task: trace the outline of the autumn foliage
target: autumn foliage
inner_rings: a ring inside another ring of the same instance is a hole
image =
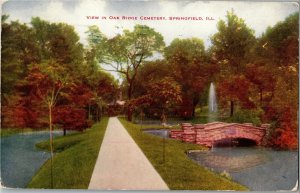
[[[95,57],[89,49],[84,50],[73,27],[69,25],[61,23],[50,23],[39,18],[32,18],[30,26],[16,22],[7,23],[4,15],[2,26],[3,31],[2,36],[2,48],[1,52],[2,60],[2,83],[6,83],[2,90],[2,102],[1,127],[36,128],[42,128],[49,127],[51,132],[53,128],[53,124],[65,130],[77,130],[81,131],[91,126],[91,122],[90,118],[97,116],[92,110],[96,108],[98,109],[115,98],[110,97],[116,93],[116,87],[113,78],[105,73],[94,63]],[[96,121],[100,121],[97,117]]]
[[[56,107],[53,113],[54,114],[54,118],[53,123],[58,124],[65,130],[76,130],[81,131],[91,126],[91,122],[90,122],[86,119],[87,117],[87,112],[85,109],[73,107],[74,106],[64,105],[63,105]]]
[[[133,115],[142,112],[155,118],[166,117],[170,115],[190,120],[196,116],[196,108],[204,109],[207,104],[209,85],[213,81],[217,91],[218,108],[222,117],[232,121],[270,123],[268,140],[270,146],[289,149],[297,148],[298,138],[298,115],[299,43],[299,14],[295,13],[273,26],[267,28],[265,32],[259,36],[248,26],[246,21],[236,15],[233,10],[228,11],[224,19],[219,20],[216,33],[210,36],[211,47],[206,48],[203,40],[196,37],[182,39],[176,38],[166,46],[162,35],[154,29],[144,25],[136,25],[132,31],[125,29],[122,34],[111,37],[105,36],[96,25],[88,28],[88,44],[85,48],[79,41],[79,37],[72,26],[64,23],[52,23],[33,17],[30,25],[21,24],[17,21],[6,22],[7,16],[3,16],[1,49],[2,91],[2,106],[1,121],[2,127],[26,127],[39,128],[54,124],[65,130],[84,130],[90,126],[91,120],[99,121],[105,112],[109,115],[116,115],[126,107],[127,117],[130,121]],[[102,70],[102,66],[109,66],[110,70],[118,72],[122,80],[119,85],[111,75]],[[115,104],[120,99],[127,101],[125,106]]]

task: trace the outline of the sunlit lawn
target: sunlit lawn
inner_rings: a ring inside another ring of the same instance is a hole
[[[92,128],[82,133],[77,133],[65,136],[62,136],[54,139],[54,149],[56,153],[54,157],[53,170],[53,188],[58,189],[84,189],[88,188],[89,183],[94,167],[104,135],[108,122],[108,118],[103,118],[101,122],[96,124],[92,126]],[[50,158],[40,169],[28,185],[29,188],[44,188],[51,189],[51,177],[50,173],[51,169]],[[49,143],[47,140],[36,145],[38,148],[48,150],[49,148]]]
[[[196,149],[200,150],[205,148],[195,144],[185,143],[178,141],[170,139],[166,139],[165,144],[165,162],[163,159],[163,139],[159,137],[149,134],[145,133],[140,130],[141,126],[136,124],[131,123],[127,121],[123,118],[118,118],[135,141],[139,146],[155,168],[167,184],[171,190],[247,190],[247,188],[239,184],[217,174],[197,164],[193,161],[188,158],[186,154],[187,151]]]

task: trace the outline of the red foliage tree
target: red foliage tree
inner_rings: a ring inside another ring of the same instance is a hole
[[[152,110],[158,111],[161,116],[162,119],[166,119],[166,114],[168,110],[168,109],[177,104],[182,102],[181,92],[181,88],[179,84],[171,78],[167,77],[159,81],[151,83],[148,86],[147,94],[144,95],[133,100],[131,100],[129,104],[127,104],[130,108],[132,110],[139,108],[148,107]]]
[[[280,124],[280,128],[275,129],[275,132],[273,138],[273,142],[275,145],[276,146],[285,149],[295,149],[298,147],[298,143],[297,124],[294,120],[295,118],[293,114],[292,109],[287,107],[284,112],[280,117],[279,120]]]
[[[64,131],[64,135],[66,134],[66,130],[73,130],[82,131],[87,128],[91,126],[90,122],[87,121],[86,116],[86,110],[69,105],[61,105],[57,107],[56,107],[53,112],[54,116],[53,123],[61,125]]]
[[[249,91],[250,83],[243,75],[234,75],[236,76],[231,76],[231,77],[218,84],[218,95],[220,99],[224,106],[229,100],[230,102],[230,116],[233,116],[234,110],[234,105],[235,103],[239,103],[242,107],[247,108],[252,108],[255,106],[253,102],[253,101],[250,100],[250,95]]]

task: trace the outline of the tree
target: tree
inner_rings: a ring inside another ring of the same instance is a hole
[[[269,65],[263,61],[256,59],[255,63],[251,63],[247,64],[246,68],[245,73],[246,78],[254,85],[250,87],[253,89],[249,92],[256,92],[252,95],[255,102],[256,102],[256,106],[260,106],[262,108],[270,101],[275,89],[276,81],[274,74],[274,69],[271,68],[273,67]],[[256,93],[259,93],[258,96]]]
[[[89,100],[88,109],[89,107],[89,118],[91,119],[93,114],[93,119],[96,121],[100,121],[102,114],[103,108],[106,104],[111,103],[115,101],[118,94],[118,85],[116,81],[112,75],[102,70],[99,65],[96,58],[96,50],[92,48],[87,48],[85,54],[85,60],[80,69],[81,74],[81,81],[89,88],[93,95]]]
[[[252,100],[250,100],[250,95],[249,88],[251,84],[246,78],[244,75],[232,75],[227,79],[220,83],[219,84],[218,91],[219,95],[220,95],[224,96],[220,102],[225,104],[228,100],[232,102],[230,103],[235,103],[239,102],[240,105],[244,108],[254,108],[255,106]],[[231,105],[230,114],[231,115],[233,115],[233,105]]]
[[[5,22],[8,16],[4,15],[2,18],[1,48],[1,70],[2,74],[1,79],[1,83],[2,99],[6,98],[5,96],[12,93],[17,82],[21,79],[25,77],[28,69],[28,65],[32,63],[38,62],[38,58],[36,56],[38,51],[34,40],[34,36],[33,31],[29,27],[24,24],[21,24],[17,21],[13,21],[9,23]],[[4,102],[7,100],[2,100],[2,104]]]
[[[149,88],[149,83],[157,82],[166,77],[170,77],[171,76],[171,72],[166,60],[157,60],[153,61],[148,61],[143,64],[138,70],[135,83],[135,88],[133,93],[133,97],[135,98],[146,94]],[[126,86],[124,90],[128,89],[127,88]]]
[[[89,45],[95,49],[101,49],[101,51],[97,53],[97,58],[100,63],[108,65],[111,69],[110,70],[120,73],[127,83],[128,84],[127,95],[128,100],[131,100],[135,81],[138,70],[145,60],[153,56],[154,53],[162,51],[164,44],[163,37],[157,32],[153,29],[147,26],[143,25],[136,25],[133,31],[124,30],[122,35],[119,34],[114,37],[110,39],[104,38],[100,31],[93,28],[89,30]],[[128,107],[127,118],[131,121],[132,117],[132,113]]]
[[[179,84],[172,78],[168,77],[166,77],[162,79],[163,80],[148,83],[148,89],[146,94],[136,98],[130,101],[132,109],[133,108],[141,108],[148,107],[150,110],[153,109],[160,112],[161,116],[163,122],[166,121],[167,113],[168,109],[175,106],[175,108],[177,104],[182,102],[181,92],[181,88]]]
[[[17,113],[23,116],[19,118],[24,121],[24,126],[33,127],[37,127],[39,124],[34,121],[40,117],[35,115],[45,116],[37,109],[38,105],[35,106],[31,101],[30,96],[30,89],[24,89],[26,85],[33,84],[29,81],[34,81],[34,77],[33,79],[24,83],[23,79],[28,78],[32,72],[31,66],[36,66],[33,68],[45,69],[49,62],[51,67],[55,66],[52,72],[53,72],[60,66],[66,71],[68,71],[68,76],[78,80],[80,76],[80,72],[79,68],[83,60],[83,48],[79,41],[79,37],[75,32],[73,27],[69,25],[61,23],[50,23],[39,18],[33,18],[30,26],[13,21],[9,24],[5,22],[6,17],[2,16],[2,21],[3,19],[2,28],[4,33],[2,33],[2,66],[1,66],[3,75],[1,78],[5,86],[2,86],[3,98],[8,99],[12,98],[10,94],[18,94],[20,98],[18,100],[14,100],[14,104],[6,99],[2,106],[15,105],[19,107]],[[5,118],[6,113],[1,117]]]
[[[269,91],[268,100],[264,107],[265,112],[264,116],[264,120],[274,122],[275,128],[273,131],[273,137],[271,143],[276,146],[283,148],[294,148],[297,146],[298,126],[298,109],[299,103],[298,92],[299,84],[298,86],[299,72],[299,58],[298,54],[299,48],[299,44],[298,40],[299,36],[299,12],[289,15],[284,21],[279,22],[272,27],[269,27],[259,40],[255,49],[255,60],[261,63],[261,68],[265,66],[262,82],[262,85],[269,87]]]
[[[82,131],[87,128],[91,126],[89,122],[86,119],[86,110],[73,105],[59,105],[58,107],[54,109],[54,116],[53,123],[58,124],[60,124],[62,126],[64,133],[65,136],[66,134],[66,130],[73,130]]]
[[[66,87],[70,80],[66,70],[59,64],[54,61],[50,61],[37,65],[33,65],[25,80],[24,86],[29,90],[33,98],[31,99],[40,100],[47,106],[48,110],[49,125],[50,141],[51,165],[52,167],[53,159],[53,133],[52,135],[53,127],[53,110],[58,100],[59,96],[63,94],[63,89]],[[51,170],[51,182],[53,182],[52,168]],[[53,183],[52,186],[53,188]]]
[[[218,80],[221,83],[217,86],[222,87],[222,82],[227,79],[232,79],[231,76],[238,76],[243,74],[245,70],[245,66],[249,60],[248,56],[251,52],[251,49],[255,42],[254,31],[246,26],[245,21],[234,14],[233,9],[232,11],[228,11],[226,16],[227,20],[226,21],[222,20],[219,21],[217,26],[218,32],[211,37],[212,47],[211,46],[212,57],[220,67],[219,66],[220,71]],[[234,98],[240,98],[234,95],[243,92],[239,90],[234,90],[231,94],[232,98],[229,98],[230,104],[230,116],[233,116],[235,100],[232,99]],[[224,94],[220,93],[219,99],[220,98],[224,97]],[[236,82],[231,81],[232,85]],[[230,92],[229,89],[226,93]]]
[[[259,40],[259,44],[257,48],[257,54],[258,56],[266,58],[277,66],[283,66],[288,67],[286,66],[292,65],[298,69],[298,64],[297,66],[299,53],[298,47],[299,47],[298,37],[299,31],[298,33],[299,27],[298,23],[299,19],[299,13],[297,12],[287,17],[284,21],[278,22],[274,27],[268,27],[266,31]]]
[[[75,31],[73,26],[63,23],[50,23],[47,21],[42,20],[38,17],[33,17],[31,23],[33,32],[35,37],[35,41],[39,48],[39,52],[37,55],[40,61],[54,60],[68,70],[70,75],[74,77],[78,75],[80,65],[83,63],[83,54],[84,52],[82,44],[79,41],[79,36]]]
[[[181,107],[182,116],[188,117],[193,116],[195,112],[195,108],[199,101],[200,95],[203,90],[208,83],[211,75],[212,69],[206,60],[206,56],[205,51],[204,44],[202,40],[197,38],[192,38],[188,39],[176,39],[172,41],[170,45],[165,50],[165,56],[170,72],[171,76],[181,85],[183,95]]]

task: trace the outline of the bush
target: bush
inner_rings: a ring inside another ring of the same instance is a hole
[[[230,121],[232,122],[243,123],[252,123],[257,126],[259,126],[261,123],[261,116],[263,111],[261,110],[253,110],[241,109],[234,113],[234,114]]]

